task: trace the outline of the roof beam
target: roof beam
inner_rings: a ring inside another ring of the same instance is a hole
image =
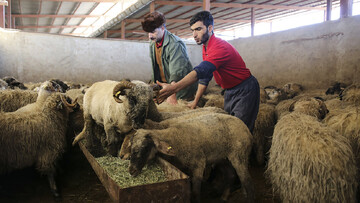
[[[230,3],[210,3],[210,7],[214,7],[233,8],[248,8],[267,9],[271,9],[292,10],[324,10],[327,8],[321,7],[312,7],[292,6],[271,5],[257,4],[250,4]],[[154,4],[161,5],[167,5],[188,6],[196,6],[201,7],[203,6],[203,2],[192,2],[172,1],[160,1],[156,0]]]
[[[102,16],[100,15],[54,15],[34,14],[12,14],[12,17],[27,18],[97,18]]]
[[[55,2],[77,2],[75,3],[82,2],[91,2],[106,3],[116,3],[120,1],[121,0],[45,0],[43,1]],[[43,0],[36,0],[38,1],[42,1]]]
[[[217,23],[249,23],[252,21],[250,20],[230,20],[214,19],[214,22]],[[189,23],[190,19],[190,18],[188,19],[166,19],[166,22],[169,23]],[[126,23],[131,22],[140,22],[144,20],[142,19],[125,19],[125,21]],[[264,20],[260,20],[256,22],[268,22],[270,21]]]
[[[17,26],[16,28],[20,29],[31,28],[84,28],[93,27],[91,26],[80,26],[66,25],[62,25],[56,26],[58,25],[53,25],[51,26]]]

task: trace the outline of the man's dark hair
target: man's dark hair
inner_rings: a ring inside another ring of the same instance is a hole
[[[197,22],[200,21],[207,27],[210,25],[214,26],[214,21],[212,16],[210,12],[208,11],[203,11],[196,13],[190,20],[190,26],[191,26]]]
[[[166,21],[165,16],[160,12],[156,11],[154,12],[153,12],[144,17],[144,20],[141,22],[143,30],[146,32],[152,32],[157,28],[158,28],[162,25],[164,25]]]

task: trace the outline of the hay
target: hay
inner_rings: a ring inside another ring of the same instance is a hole
[[[357,177],[354,156],[348,140],[323,124],[318,122],[316,118],[294,112],[285,116],[276,124],[273,137],[268,166],[266,173],[272,183],[274,191],[279,194],[283,202],[356,202]]]
[[[164,172],[159,165],[155,164],[145,166],[140,174],[136,177],[132,177],[128,171],[129,166],[131,161],[127,160],[122,160],[118,157],[104,156],[103,157],[95,158],[99,164],[107,173],[121,188],[125,188],[130,187],[141,185],[163,182],[167,180]]]

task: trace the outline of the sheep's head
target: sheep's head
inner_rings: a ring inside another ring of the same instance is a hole
[[[141,171],[145,164],[153,161],[157,152],[170,156],[175,156],[175,152],[173,148],[169,144],[164,141],[160,140],[151,134],[148,130],[143,130],[141,129],[136,132],[134,136],[130,138],[131,151],[129,171],[132,176],[137,176]]]
[[[131,147],[130,164],[129,168],[129,172],[133,177],[137,176],[142,170],[142,169],[148,161],[153,160],[155,156],[155,145],[153,140],[149,134],[144,131],[140,130],[130,139]]]
[[[113,95],[116,102],[123,103],[123,100],[119,96],[126,96],[128,103],[129,107],[126,112],[130,119],[132,123],[133,128],[136,129],[141,128],[145,121],[147,115],[149,104],[153,97],[153,92],[152,88],[148,85],[144,83],[135,83],[128,81],[121,81],[116,86],[113,91]]]
[[[298,99],[300,100],[294,102],[289,108],[290,111],[293,111],[302,113],[308,115],[313,116],[321,120],[321,119],[325,118],[326,114],[329,112],[323,99],[318,97],[314,97],[308,98],[309,97],[305,97],[301,99]]]

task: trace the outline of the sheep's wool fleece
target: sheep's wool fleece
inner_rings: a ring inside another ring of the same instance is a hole
[[[281,199],[285,202],[356,202],[357,177],[354,156],[348,140],[323,124],[318,122],[316,118],[310,116],[297,113],[292,113],[285,116],[279,121],[275,127],[269,161],[268,168],[266,172],[270,179],[274,189],[279,194]]]

